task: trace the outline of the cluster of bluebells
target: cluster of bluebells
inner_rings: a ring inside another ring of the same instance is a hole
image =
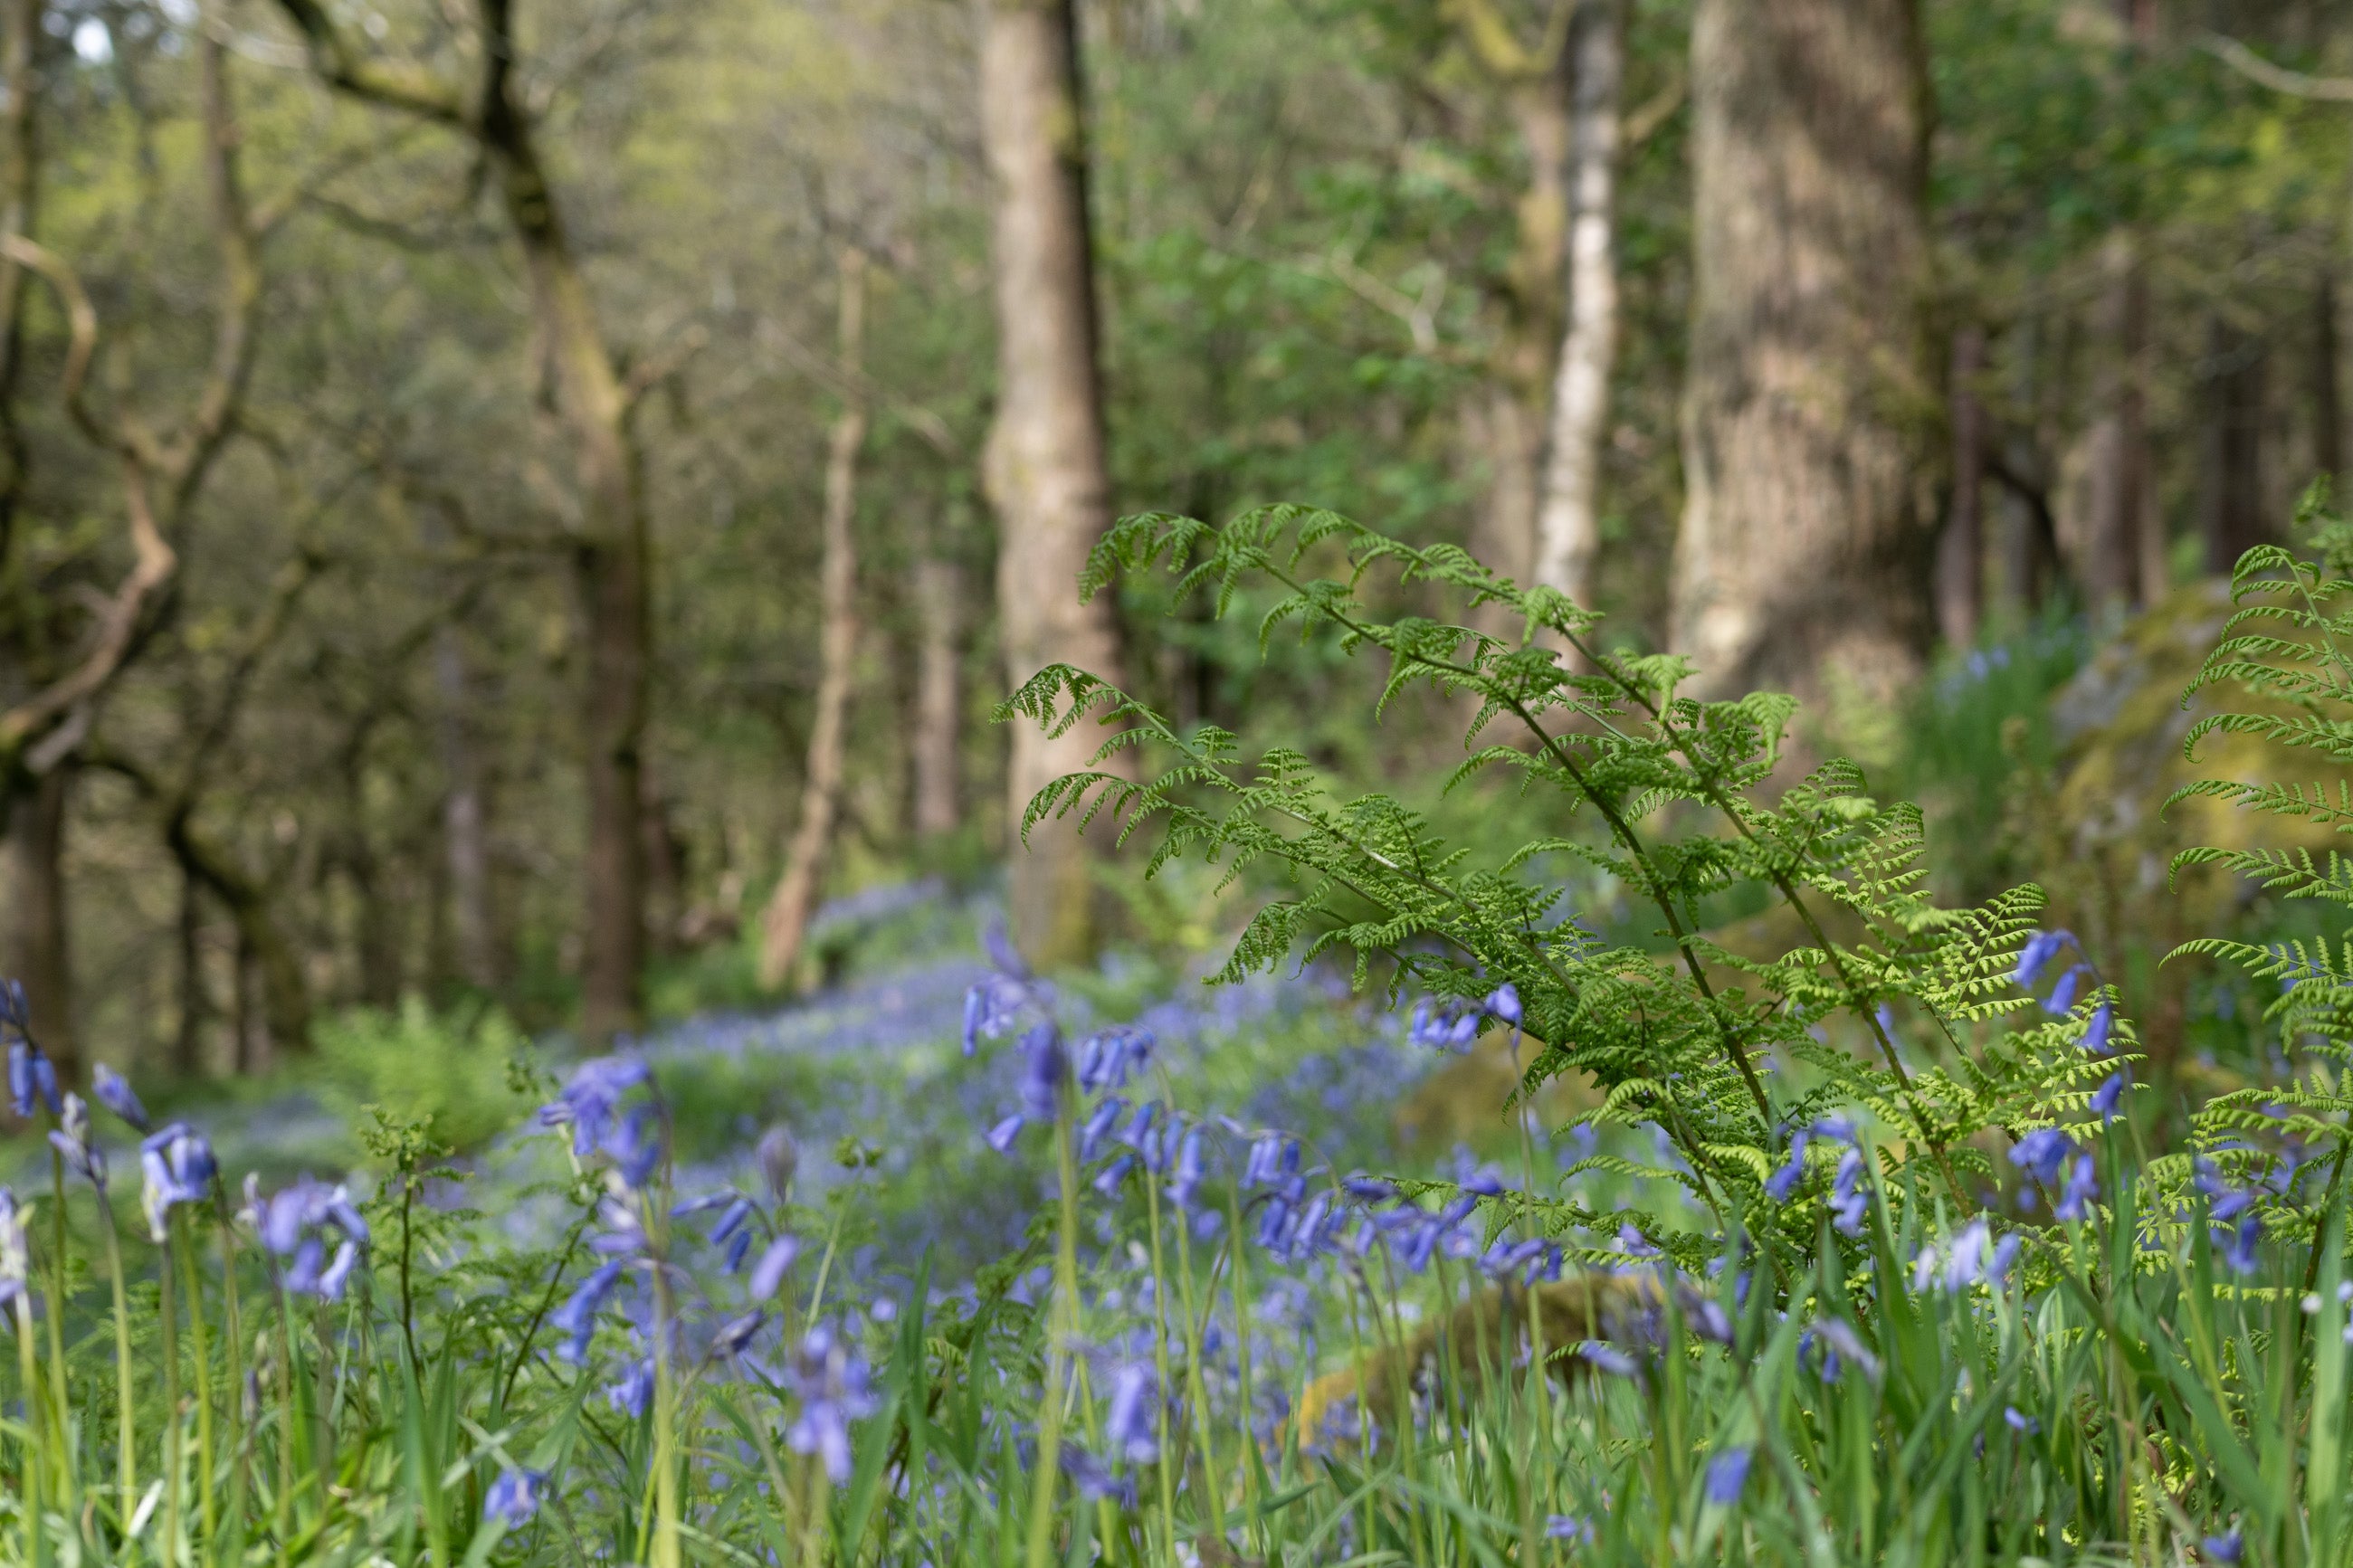
[[[2053,1215],[2062,1221],[2077,1222],[2089,1218],[2088,1205],[2099,1196],[2094,1156],[2082,1149],[2069,1134],[2055,1127],[2045,1127],[2027,1132],[2010,1152],[2010,1163],[2033,1180],[2051,1197]]]
[[[2259,1264],[2258,1247],[2263,1235],[2263,1222],[2254,1206],[2263,1192],[2257,1185],[2233,1186],[2225,1181],[2213,1162],[2201,1156],[2195,1163],[2193,1182],[2196,1190],[2209,1200],[2208,1217],[2214,1244],[2220,1248],[2226,1265],[2241,1276],[2253,1274]]]
[[[241,1216],[252,1226],[267,1251],[279,1262],[280,1286],[290,1294],[333,1301],[342,1299],[361,1249],[370,1241],[369,1228],[343,1185],[329,1186],[306,1177],[266,1198],[260,1194],[259,1178],[249,1173],[245,1184],[246,1205]],[[330,1239],[335,1245],[331,1258],[326,1248]]]
[[[1407,1032],[1411,1044],[1460,1054],[1470,1051],[1485,1023],[1492,1018],[1512,1027],[1514,1049],[1517,1047],[1525,1020],[1524,1009],[1515,986],[1507,982],[1478,1000],[1425,998],[1415,1005]]]
[[[2109,1055],[2115,1022],[2114,1005],[2073,934],[2063,929],[2032,931],[2021,952],[2011,980],[2021,988],[2032,989],[2063,956],[2073,951],[2075,959],[2062,970],[2040,1002],[2044,1012],[2053,1017],[2068,1016],[2074,1008],[2080,989],[2088,983],[2102,995],[2076,1042],[2088,1057]],[[2130,1081],[2128,1070],[2119,1063],[2093,1095],[2090,1107],[2105,1119],[2114,1119]]]
[[[1834,1169],[1830,1204],[1833,1226],[1842,1236],[1860,1237],[1870,1202],[1863,1178],[1868,1174],[1868,1163],[1856,1125],[1846,1117],[1827,1117],[1792,1133],[1786,1162],[1768,1177],[1765,1184],[1767,1195],[1778,1203],[1788,1203],[1806,1176],[1808,1149],[1816,1142],[1828,1143],[1841,1150]]]
[[[2021,1251],[2021,1238],[2013,1232],[1995,1241],[1989,1221],[1981,1215],[1962,1227],[1943,1247],[1925,1246],[1915,1258],[1912,1283],[1915,1291],[1936,1289],[1957,1293],[1982,1285],[2000,1289]]]

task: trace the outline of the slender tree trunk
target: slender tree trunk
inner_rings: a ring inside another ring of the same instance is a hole
[[[1933,397],[1923,316],[1931,265],[1924,213],[1927,99],[1917,0],[1778,0],[1769,6],[1700,0],[1693,23],[1694,296],[1683,435],[1687,499],[1675,561],[1674,645],[1698,663],[1702,690],[1732,692],[1763,685],[1816,694],[1845,685],[1883,694],[1915,673],[1933,628],[1927,574],[1934,527],[1922,480],[1930,466],[1917,411]]]
[[[793,981],[834,833],[845,773],[846,730],[859,632],[854,524],[857,465],[866,435],[869,413],[861,397],[848,393],[830,433],[825,480],[821,588],[820,672],[814,721],[806,761],[799,824],[788,850],[783,873],[764,914],[759,973],[763,984],[772,989]],[[868,258],[856,247],[844,247],[839,257],[839,362],[856,378],[861,361]]]
[[[6,0],[0,13],[0,89],[5,89],[5,101],[0,104],[0,233],[31,238],[38,194],[38,106],[41,82],[35,58],[42,41],[41,0]],[[24,269],[13,260],[0,260],[0,563],[8,560],[15,539],[15,522],[24,492],[27,453],[16,401],[23,364],[23,304],[26,289]]]
[[[268,889],[249,876],[208,839],[199,834],[186,811],[174,812],[165,825],[165,840],[186,874],[215,896],[227,910],[237,932],[239,1070],[251,1065],[250,1046],[257,1026],[268,1041],[269,1054],[305,1051],[309,1048],[311,1003],[301,956],[274,917]]]
[[[33,1034],[69,1082],[79,1082],[79,1038],[74,1025],[67,884],[63,866],[71,768],[62,764],[40,775],[21,775],[0,806],[6,813],[5,835],[0,841],[0,971],[26,985]]]
[[[2344,435],[2339,366],[2338,321],[2334,279],[2325,271],[2316,281],[2313,300],[2313,344],[2311,359],[2314,459],[2316,469],[2341,480]]]
[[[1556,589],[1580,605],[1590,605],[1594,563],[1599,545],[1599,473],[1618,334],[1618,280],[1615,267],[1615,185],[1620,141],[1625,16],[1624,0],[1587,0],[1579,5],[1571,37],[1573,81],[1567,258],[1567,324],[1554,383],[1547,464],[1538,517],[1535,583]]]
[[[1111,597],[1080,602],[1076,584],[1090,551],[1109,524],[1110,512],[1086,188],[1086,155],[1071,0],[988,0],[979,72],[983,141],[995,187],[992,225],[999,394],[984,463],[987,490],[1000,524],[997,592],[1007,679],[1018,686],[1050,662],[1068,662],[1115,683],[1124,681]],[[1039,965],[1081,960],[1093,949],[1096,925],[1091,856],[1071,819],[1039,823],[1012,853],[1009,900],[1016,942]],[[1008,807],[1016,828],[1032,795],[1057,776],[1091,767],[1101,732],[1086,723],[1050,738],[1032,723],[1012,725]]]
[[[1945,528],[1939,542],[1936,587],[1938,628],[1946,643],[1960,647],[1975,643],[1982,618],[1984,599],[1984,506],[1985,415],[1976,383],[1983,371],[1986,344],[1984,330],[1972,322],[1957,331],[1952,344],[1949,416],[1951,462],[1949,501]]]
[[[203,967],[201,886],[196,877],[183,869],[176,922],[177,953],[178,1012],[173,1045],[173,1065],[175,1075],[184,1079],[194,1079],[202,1070],[202,1028],[210,1012]]]
[[[488,994],[500,984],[499,956],[495,943],[485,774],[471,721],[473,703],[460,631],[446,623],[435,631],[433,662],[439,705],[437,733],[445,784],[442,809],[443,843],[448,887],[448,904],[455,972],[467,985]]]
[[[963,567],[943,554],[934,553],[918,560],[914,571],[913,594],[919,617],[914,726],[911,747],[913,779],[913,822],[918,837],[934,840],[955,832],[961,824],[961,752],[963,719],[961,651],[965,584]]]
[[[2200,514],[2206,570],[2227,575],[2243,552],[2266,538],[2261,466],[2265,348],[2261,340],[2216,319],[2210,322],[2203,379]]]

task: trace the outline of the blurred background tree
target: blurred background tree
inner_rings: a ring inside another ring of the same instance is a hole
[[[1813,744],[1843,747],[1966,828],[1940,873],[1964,892],[2072,858],[2084,910],[2133,895],[2162,842],[2061,802],[2130,706],[2097,682],[2160,680],[2146,616],[2211,620],[2211,577],[2345,453],[2340,338],[2353,238],[2353,23],[2312,0],[9,0],[0,16],[0,967],[26,976],[52,1049],[91,1039],[194,1078],[262,1069],[350,1007],[491,998],[525,1026],[606,1037],[683,1011],[765,1001],[820,982],[823,959],[786,931],[826,898],[924,876],[1008,887],[1017,935],[1039,960],[1078,959],[1123,931],[1093,836],[1013,842],[1019,800],[1082,753],[987,721],[1008,683],[1053,658],[1113,668],[1181,721],[1307,737],[1321,762],[1425,795],[1475,835],[1482,803],[1436,801],[1460,717],[1405,703],[1371,731],[1354,721],[1356,671],[1146,586],[1082,609],[1071,577],[1112,515],[1309,500],[1560,585],[1608,613],[1607,640],[1693,652],[1715,681],[1800,690]],[[2135,972],[2193,1040],[2198,984]]]

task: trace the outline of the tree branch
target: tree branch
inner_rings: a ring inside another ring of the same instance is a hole
[[[427,69],[364,58],[341,32],[317,0],[280,0],[280,5],[303,37],[314,71],[332,87],[369,103],[413,114],[436,123],[460,128],[466,125],[465,107],[458,93]]]
[[[2330,78],[2315,76],[2276,65],[2235,38],[2216,33],[2207,33],[2199,39],[2199,46],[2252,80],[2276,92],[2310,100],[2353,103],[2353,78]]]

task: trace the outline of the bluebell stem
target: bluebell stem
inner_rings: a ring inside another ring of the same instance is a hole
[[[2089,1153],[2077,1156],[2063,1193],[2053,1210],[2055,1216],[2063,1221],[2081,1221],[2087,1217],[2087,1204],[2098,1196],[2094,1160]]]
[[[2027,1132],[2010,1152],[2010,1162],[2046,1186],[2055,1182],[2065,1163],[2075,1148],[2072,1139],[2060,1129],[2046,1127]]]
[[[1041,1121],[1051,1120],[1060,1102],[1068,1071],[1068,1061],[1058,1026],[1049,1019],[1034,1026],[1023,1038],[1024,1060],[1018,1092],[1028,1112]]]
[[[788,1234],[779,1236],[764,1249],[749,1276],[748,1288],[753,1300],[761,1302],[774,1298],[781,1288],[786,1275],[799,1254],[802,1245],[798,1238]]]
[[[125,1079],[103,1062],[93,1065],[92,1079],[93,1092],[99,1101],[119,1118],[142,1133],[152,1131],[149,1114]]]
[[[1767,1179],[1765,1189],[1768,1196],[1777,1203],[1787,1203],[1799,1182],[1802,1180],[1805,1169],[1804,1154],[1809,1142],[1809,1133],[1802,1130],[1792,1135],[1788,1156],[1784,1163]]]
[[[54,1114],[60,1110],[58,1085],[53,1064],[30,1038],[20,1037],[10,1044],[8,1058],[8,1088],[15,1114],[20,1118],[30,1118],[43,1104]]]
[[[484,1493],[484,1521],[497,1521],[511,1531],[528,1523],[537,1514],[548,1477],[545,1472],[525,1468],[504,1471]]]
[[[1147,1462],[1158,1457],[1157,1422],[1159,1410],[1154,1370],[1147,1363],[1133,1363],[1119,1367],[1114,1374],[1103,1435],[1113,1451],[1133,1462]]]
[[[849,1425],[880,1408],[864,1360],[841,1342],[828,1326],[819,1323],[807,1332],[784,1378],[799,1401],[799,1408],[786,1434],[787,1447],[797,1453],[819,1455],[828,1477],[837,1484],[847,1480],[852,1465]]]
[[[2022,987],[2031,986],[2052,958],[2073,942],[2073,934],[2062,929],[2049,931],[2034,931],[2021,950],[2018,963],[2012,976],[2013,983]]]
[[[174,1121],[147,1137],[140,1145],[144,1187],[142,1198],[153,1241],[161,1246],[168,1237],[167,1215],[171,1207],[203,1201],[218,1169],[208,1142],[184,1122]]]
[[[2114,1005],[2104,1001],[2093,1015],[2080,1041],[2081,1047],[2087,1055],[2099,1055],[2107,1049],[2114,1025]]]
[[[619,1379],[605,1389],[606,1397],[614,1408],[636,1419],[641,1419],[649,1406],[655,1386],[655,1369],[650,1356],[631,1361]]]
[[[585,1159],[603,1142],[619,1102],[632,1088],[649,1082],[649,1072],[644,1061],[633,1058],[615,1056],[592,1059],[577,1068],[557,1100],[543,1107],[538,1114],[542,1126],[572,1125],[574,1154]]]
[[[627,1266],[624,1260],[616,1258],[602,1265],[590,1274],[571,1298],[553,1314],[549,1321],[567,1338],[557,1352],[560,1358],[576,1366],[586,1362],[588,1346],[594,1335],[596,1318]]]
[[[92,1141],[88,1105],[77,1095],[69,1092],[64,1095],[59,1127],[47,1132],[48,1142],[59,1152],[69,1166],[101,1192],[107,1187],[107,1167],[103,1152]]]
[[[1746,1447],[1735,1447],[1721,1451],[1710,1460],[1705,1472],[1704,1493],[1707,1502],[1728,1508],[1737,1501],[1745,1487],[1753,1457],[1753,1449]]]
[[[2049,995],[2042,1000],[2042,1006],[2046,1015],[2062,1017],[2071,1010],[2078,986],[2087,972],[2085,966],[2077,963],[2063,973]]]

